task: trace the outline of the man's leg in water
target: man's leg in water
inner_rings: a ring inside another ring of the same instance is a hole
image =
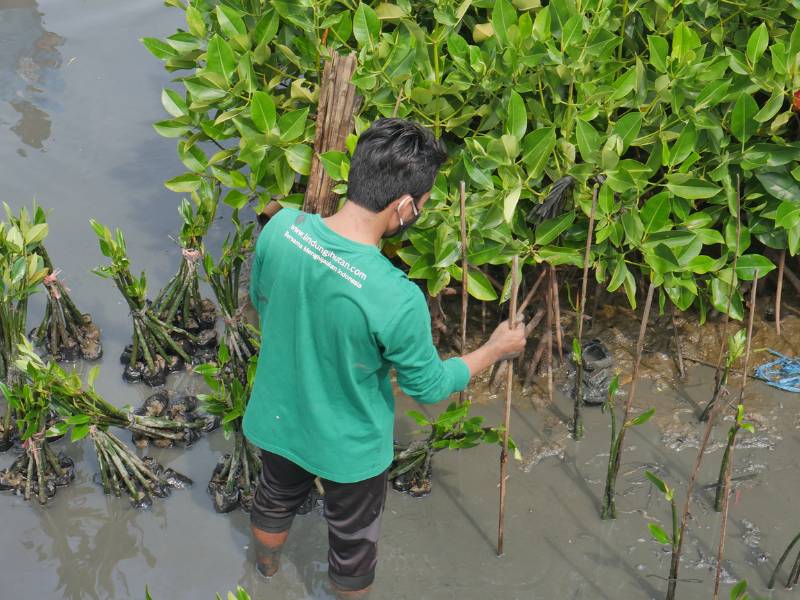
[[[359,482],[346,484],[323,480],[325,492],[325,515],[329,528],[329,575],[339,598],[343,600],[360,600],[366,598],[374,579],[377,560],[377,548],[388,483],[388,471],[375,477]]]
[[[314,476],[287,459],[266,451],[262,451],[262,468],[251,511],[251,529],[256,558],[256,567],[261,576],[270,577],[277,573],[280,563],[280,554],[297,510],[305,500],[313,484]]]

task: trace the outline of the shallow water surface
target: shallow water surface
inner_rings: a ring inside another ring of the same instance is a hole
[[[667,522],[669,508],[643,476],[649,468],[680,489],[686,482],[700,431],[693,413],[710,396],[711,370],[697,367],[680,387],[644,381],[637,408],[656,406],[658,418],[628,435],[619,486],[619,520],[605,523],[597,517],[607,460],[608,422],[598,409],[586,409],[587,439],[576,445],[567,435],[565,421],[572,408],[562,393],[553,407],[541,401],[542,389],[516,394],[511,428],[524,457],[510,469],[505,558],[496,558],[498,448],[438,455],[434,462],[434,494],[419,500],[392,492],[388,499],[374,599],[642,599],[663,597],[669,555],[648,537],[647,522]],[[137,404],[151,391],[143,386],[122,384],[118,357],[130,335],[127,311],[113,286],[88,271],[102,261],[87,218],[124,228],[134,270],[147,269],[153,293],[178,265],[178,250],[169,237],[178,231],[177,196],[164,188],[161,182],[181,172],[173,141],[157,137],[150,124],[164,117],[158,96],[170,78],[138,42],[138,37],[167,35],[180,25],[179,13],[152,1],[64,0],[0,0],[0,198],[16,208],[36,199],[51,211],[48,247],[80,307],[92,313],[103,332],[105,355],[97,388],[116,405]],[[96,464],[93,449],[85,443],[67,447],[77,466],[77,480],[43,508],[11,495],[0,495],[2,598],[83,599],[142,598],[147,584],[155,599],[198,600],[243,584],[257,598],[294,600],[328,598],[326,525],[316,512],[296,520],[280,573],[267,584],[256,577],[249,561],[248,519],[242,512],[216,515],[204,487],[218,456],[230,448],[220,431],[187,450],[151,450],[161,462],[193,478],[195,485],[139,513],[124,500],[105,497],[92,479]],[[757,436],[743,435],[733,474],[737,480],[729,527],[726,595],[732,581],[746,577],[757,594],[764,594],[770,569],[798,527],[793,515],[799,489],[797,399],[756,382],[748,393],[757,401]],[[722,444],[715,443],[703,469],[687,540],[679,599],[710,598],[719,523],[709,504]],[[475,410],[493,424],[501,421],[500,399],[476,391]],[[214,249],[226,232],[221,224],[210,234],[209,245]],[[413,426],[400,417],[397,433],[407,437]],[[41,314],[41,297],[31,306],[32,324]],[[13,455],[0,455],[0,468],[11,463]],[[192,386],[190,381],[177,377],[173,385]],[[769,597],[790,598],[790,593],[780,591]],[[399,413],[412,405],[403,399]]]

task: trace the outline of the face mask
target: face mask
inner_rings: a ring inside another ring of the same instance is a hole
[[[416,206],[416,204],[411,198],[411,204],[414,215],[411,221],[405,222],[400,213],[400,210],[406,201],[401,202],[397,207],[398,216],[400,224],[394,231],[383,234],[382,238],[385,239],[400,235],[414,225],[418,220],[420,216],[420,213]]]

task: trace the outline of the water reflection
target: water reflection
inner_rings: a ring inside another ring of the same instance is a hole
[[[38,518],[39,528],[30,535],[37,540],[22,544],[34,551],[40,564],[53,566],[58,580],[54,594],[66,600],[100,600],[106,598],[129,597],[141,597],[141,581],[135,580],[130,587],[124,572],[118,565],[121,561],[142,557],[149,568],[154,568],[156,559],[143,542],[144,533],[137,522],[137,517],[140,513],[114,498],[106,498],[105,509],[86,506],[85,495],[94,490],[91,483],[87,482],[78,492],[84,497],[74,498],[66,510],[47,508],[34,511]]]
[[[49,112],[51,103],[47,93],[63,85],[57,71],[62,61],[58,48],[65,42],[60,35],[44,30],[43,15],[39,10],[35,0],[0,0],[0,99],[15,112],[8,112],[10,119],[16,121],[9,127],[24,145],[37,149],[44,149],[44,142],[51,136],[51,121]],[[25,154],[21,148],[20,153]]]

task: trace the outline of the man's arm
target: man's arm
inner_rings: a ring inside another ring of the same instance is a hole
[[[422,294],[419,290],[402,306],[379,335],[379,340],[384,348],[384,357],[396,367],[398,383],[403,391],[420,403],[433,403],[443,400],[453,393],[464,389],[471,377],[499,360],[522,350],[525,344],[524,328],[509,329],[508,323],[501,324],[487,343],[477,350],[465,356],[442,360],[432,341],[429,310]]]

